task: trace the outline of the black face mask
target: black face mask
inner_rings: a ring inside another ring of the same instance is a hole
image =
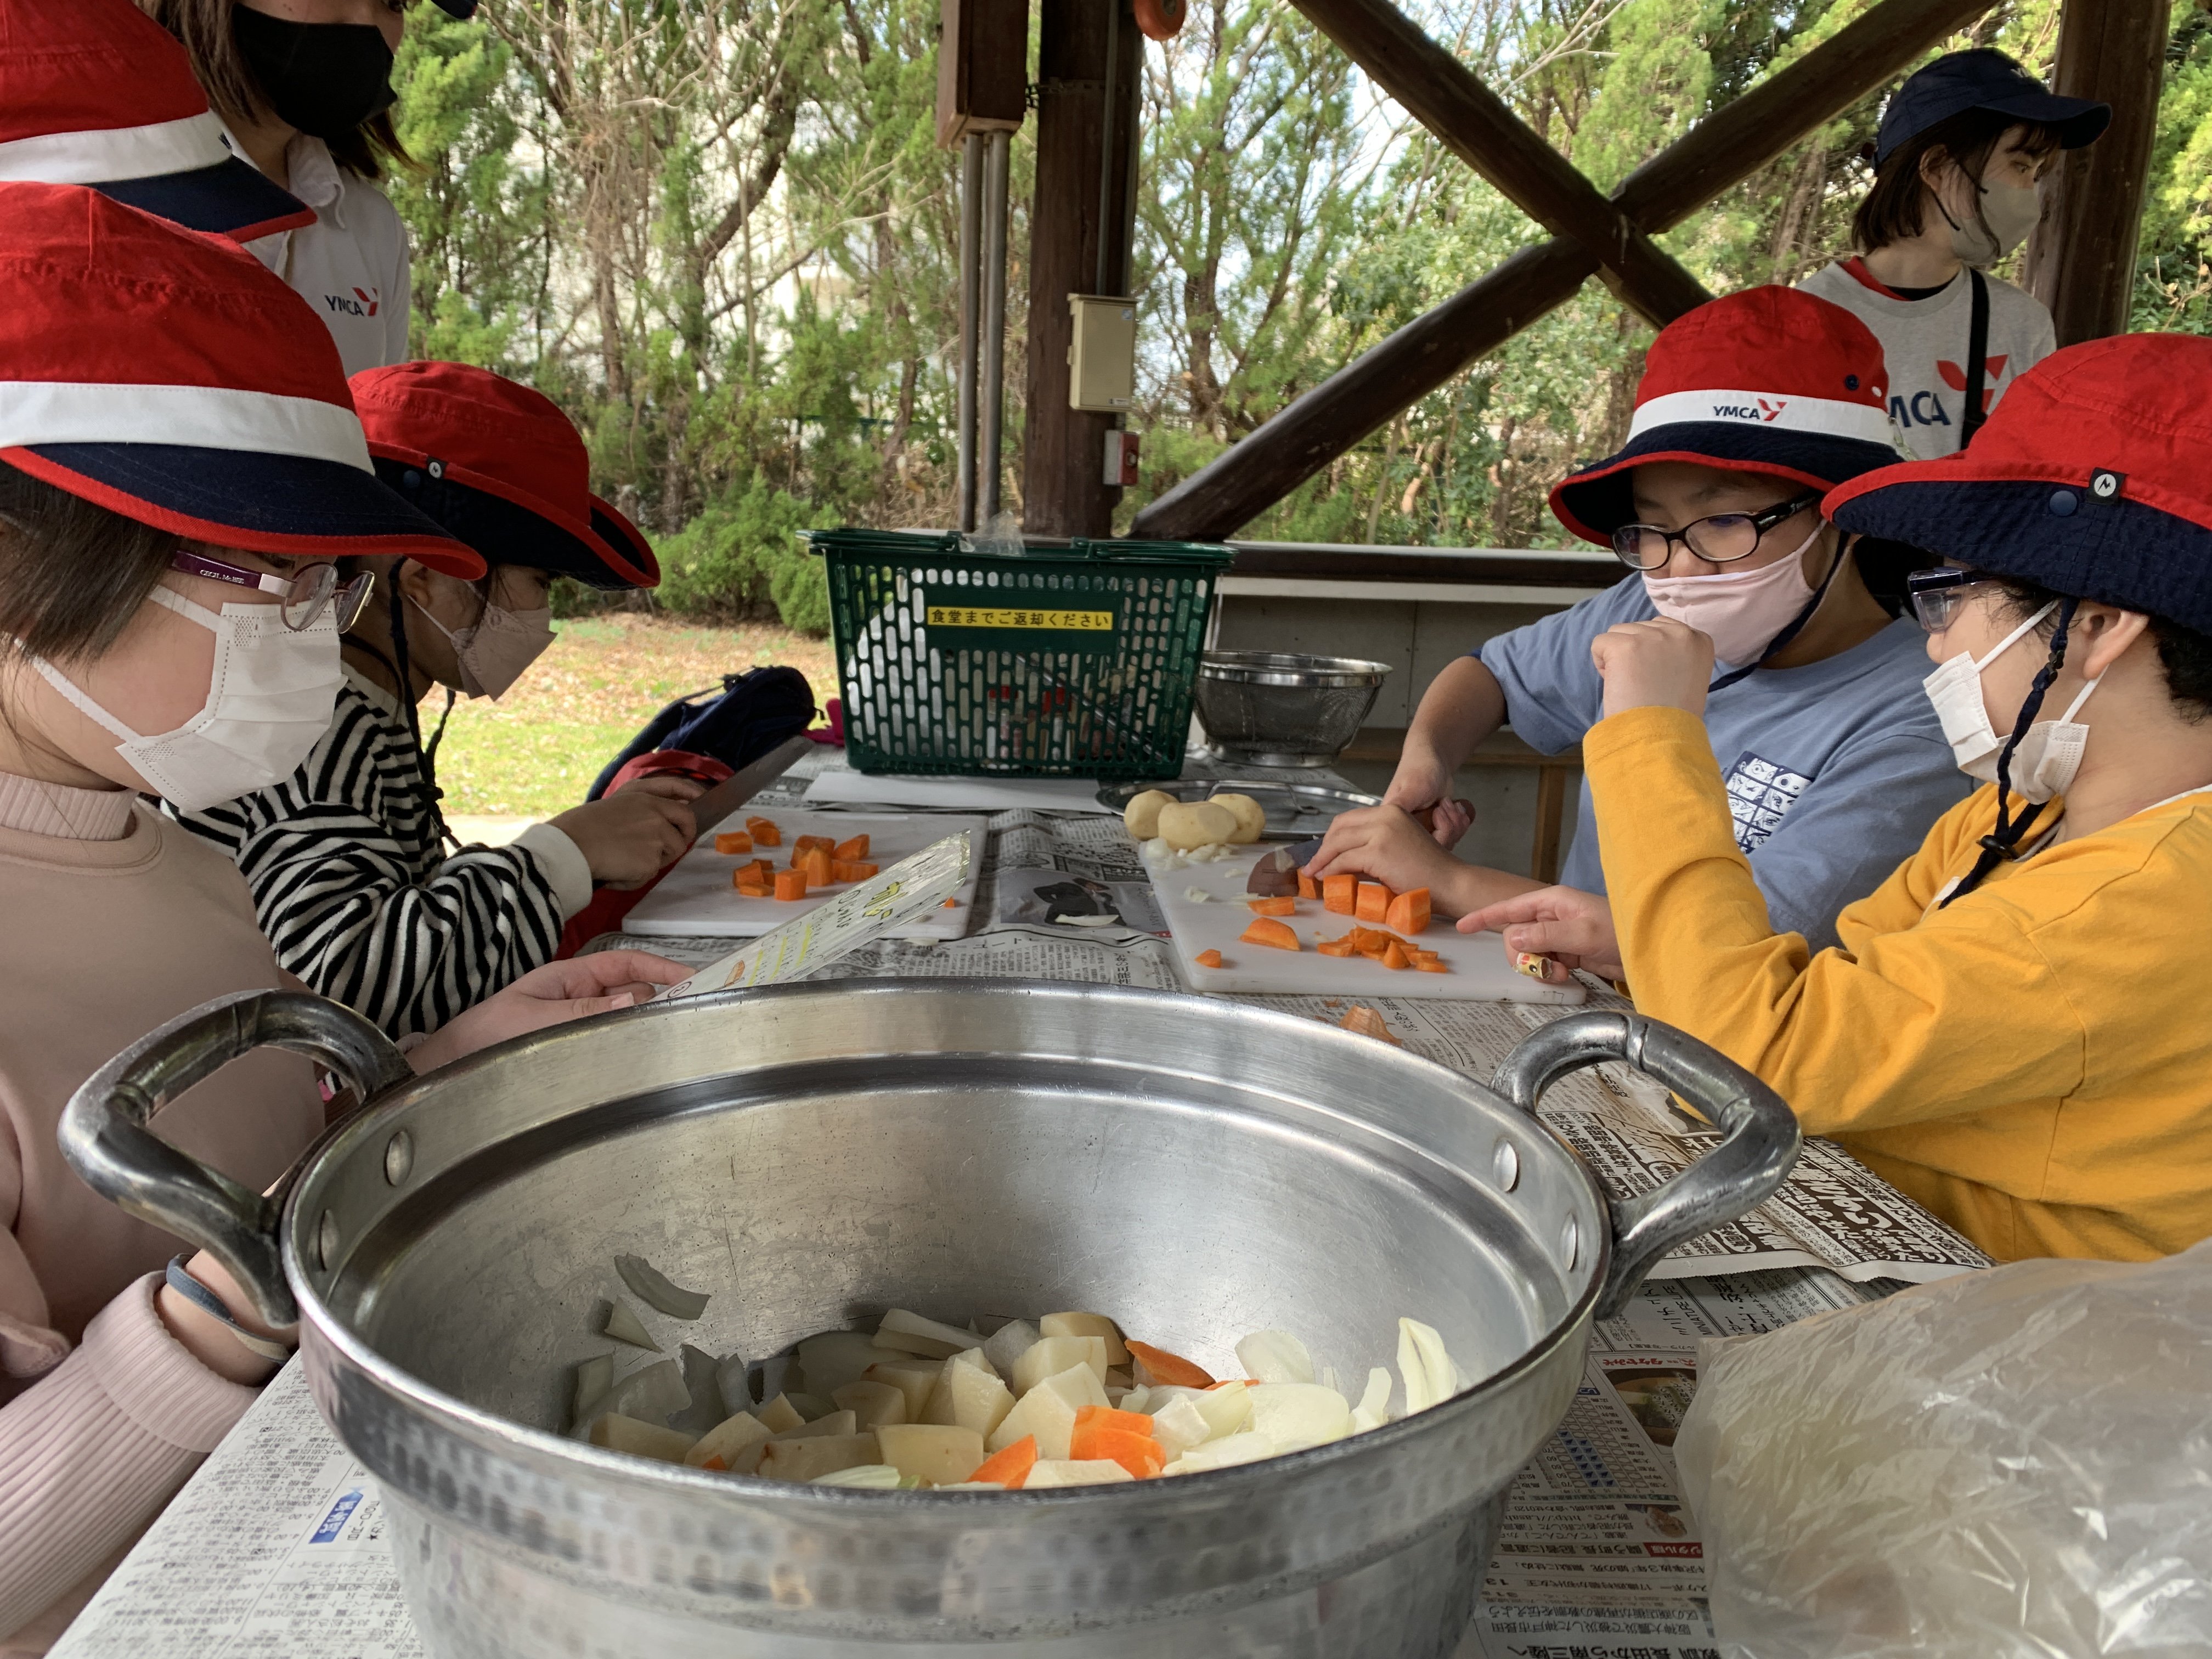
[[[388,78],[395,59],[380,31],[373,25],[300,23],[261,13],[240,3],[232,7],[233,38],[277,118],[300,131],[328,141],[340,139],[392,104],[397,97]]]

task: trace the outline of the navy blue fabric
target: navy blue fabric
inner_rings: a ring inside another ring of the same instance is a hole
[[[109,198],[197,231],[222,234],[307,214],[307,205],[240,159],[233,156],[210,167],[150,177],[105,182],[90,186]]]
[[[2111,106],[2093,100],[2055,95],[2009,56],[1995,49],[1982,48],[1948,54],[1907,79],[1884,111],[1876,137],[1876,166],[1904,143],[1945,120],[1972,110],[1983,110],[2056,129],[2062,149],[2077,149],[2094,141],[2111,122]]]
[[[1854,439],[1779,428],[1757,422],[1719,421],[1674,422],[1638,435],[1613,456],[1572,473],[1557,488],[1560,503],[1581,522],[1605,533],[1635,519],[1632,492],[1632,464],[1641,456],[1691,453],[1722,467],[1738,461],[1785,467],[1834,484],[1880,467],[1896,465],[1903,458],[1891,447]],[[1582,481],[1585,474],[1602,472],[1607,475]]]
[[[365,471],[325,459],[186,446],[92,443],[27,446],[30,452],[85,479],[147,503],[204,521],[260,534],[328,538],[405,536],[449,540],[449,532]]]
[[[2124,496],[2100,501],[2083,486],[2026,481],[1968,482],[1930,480],[1890,484],[1839,505],[1834,520],[1844,526],[1916,546],[1977,568],[2029,580],[2061,593],[2160,616],[2199,632],[2212,633],[2212,531]]]
[[[556,523],[525,507],[450,478],[433,478],[419,466],[380,456],[373,459],[378,477],[439,523],[445,532],[479,553],[488,562],[519,564],[574,577],[600,591],[624,591],[635,586],[611,570],[590,544]],[[632,556],[627,542],[610,537],[610,544],[625,558]]]
[[[738,770],[811,726],[816,712],[814,695],[804,676],[797,669],[778,665],[723,677],[721,691],[702,701],[682,698],[665,706],[603,769],[587,793],[587,799],[599,799],[622,766],[637,756],[665,749],[709,755]]]

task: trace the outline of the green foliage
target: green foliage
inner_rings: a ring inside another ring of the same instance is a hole
[[[827,625],[821,569],[794,542],[801,527],[939,526],[951,521],[958,156],[934,143],[936,0],[486,0],[471,23],[415,7],[398,63],[400,135],[423,165],[391,186],[416,242],[414,350],[492,366],[534,384],[569,411],[586,437],[596,486],[655,536],[668,576],[654,602],[684,614]],[[1147,45],[1133,284],[1145,321],[1139,383],[1145,482],[1125,495],[1120,522],[1362,352],[1541,236],[1535,226],[1366,82],[1320,32],[1278,0],[1194,0],[1181,35]],[[1544,503],[1559,474],[1623,436],[1650,331],[1595,283],[1371,434],[1242,532],[1260,538],[1538,546],[1565,539]],[[1710,112],[1865,13],[1864,0],[1401,0],[1581,170],[1607,189]],[[1713,291],[1797,279],[1846,251],[1881,93],[1849,110],[1660,240]],[[2212,331],[2212,15],[2177,4],[2142,235],[2135,326]],[[1033,125],[1012,145],[1006,488],[1018,508]],[[2048,72],[2059,0],[2004,0],[1954,46],[1996,44]]]

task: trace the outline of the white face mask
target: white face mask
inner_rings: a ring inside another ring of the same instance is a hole
[[[1995,782],[2004,740],[1991,726],[1981,687],[1980,673],[2057,608],[2054,601],[2028,618],[1978,660],[1964,653],[1948,659],[1923,680],[1923,689],[1936,711],[1960,769],[1980,781]],[[2041,803],[2066,790],[2078,772],[2090,729],[2073,719],[2100,682],[2087,681],[2058,720],[2034,722],[2021,740],[2008,768],[2011,790],[2033,805]]]
[[[463,691],[471,697],[499,698],[555,640],[550,607],[526,611],[513,611],[486,603],[477,623],[459,630],[450,629],[419,604],[416,609],[446,636],[454,648]]]
[[[227,605],[217,614],[158,586],[152,599],[216,634],[215,659],[206,700],[200,711],[179,728],[162,734],[138,735],[40,658],[33,665],[59,693],[89,718],[121,739],[115,751],[152,791],[184,811],[199,811],[268,787],[292,775],[330,726],[342,674],[335,610],[330,606],[305,630],[287,629],[277,605]]]
[[[1803,558],[1825,526],[1817,519],[1812,531],[1796,550],[1769,565],[1745,572],[1684,577],[1643,576],[1647,593],[1659,615],[1681,622],[1709,635],[1718,659],[1735,667],[1757,661],[1780,632],[1796,618],[1814,591],[1803,574]]]
[[[2040,210],[2039,193],[2036,187],[1984,183],[1978,187],[1979,214],[1965,222],[1951,220],[1953,252],[1964,262],[1973,266],[1988,266],[2002,258],[2023,242],[2039,221]]]

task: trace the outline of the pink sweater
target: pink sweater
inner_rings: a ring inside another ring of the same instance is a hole
[[[112,1564],[246,1408],[255,1393],[211,1373],[171,1336],[155,1309],[157,1272],[181,1243],[94,1196],[62,1162],[55,1133],[64,1105],[86,1076],[155,1026],[219,994],[284,984],[237,870],[217,851],[119,793],[76,791],[0,774],[0,1656],[43,1650]],[[323,1114],[307,1060],[263,1050],[183,1095],[156,1120],[163,1137],[255,1189],[268,1186],[320,1129]]]

